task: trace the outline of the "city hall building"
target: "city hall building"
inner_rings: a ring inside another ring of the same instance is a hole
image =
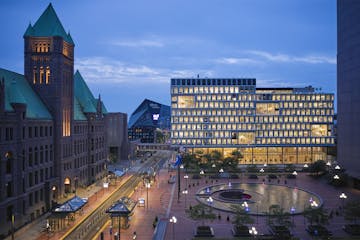
[[[191,78],[187,79],[171,79],[171,137],[172,145],[176,147],[185,147],[188,151],[196,153],[199,149],[205,154],[215,150],[219,151],[225,156],[229,156],[233,150],[239,150],[243,156],[238,163],[243,164],[300,164],[309,163],[319,160],[326,160],[328,148],[335,146],[334,133],[334,94],[319,92],[311,86],[303,88],[256,88],[256,79],[230,79]]]
[[[74,72],[74,49],[75,45],[70,34],[65,31],[51,4],[50,4],[33,26],[30,23],[24,34],[24,75],[9,70],[0,68],[0,216],[0,240],[11,232],[12,226],[16,229],[37,218],[55,206],[60,196],[70,196],[75,193],[78,187],[85,187],[91,184],[107,175],[108,145],[126,150],[127,138],[126,114],[123,118],[122,133],[117,137],[123,137],[124,141],[108,142],[108,132],[118,132],[120,121],[115,121],[122,114],[109,114],[106,109],[100,97],[94,97],[79,71]]]

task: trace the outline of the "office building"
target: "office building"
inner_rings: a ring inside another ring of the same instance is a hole
[[[171,79],[171,144],[176,147],[182,146],[193,152],[200,151],[204,153],[208,153],[214,150],[220,151],[225,157],[235,150],[239,150],[243,156],[238,163],[242,164],[301,164],[310,163],[319,160],[327,160],[327,148],[334,145],[333,125],[334,121],[334,94],[317,92],[313,87],[295,88],[256,88],[256,79],[228,79],[193,78],[189,79]]]
[[[337,70],[337,116],[338,140],[337,145],[338,161],[346,170],[349,175],[353,177],[353,186],[360,188],[360,129],[360,76],[360,17],[359,13],[360,9],[360,1],[354,0],[338,0],[337,3]]]
[[[164,131],[170,131],[170,107],[147,99],[145,99],[137,108],[134,112],[130,117],[129,122],[128,136],[130,141],[140,140],[140,142],[145,143],[154,143],[156,136],[156,129]]]

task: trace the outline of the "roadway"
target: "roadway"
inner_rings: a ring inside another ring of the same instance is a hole
[[[67,240],[78,239],[91,239],[99,230],[109,219],[109,215],[105,212],[112,204],[122,197],[126,196],[129,197],[130,195],[143,179],[143,175],[140,173],[148,172],[152,168],[155,172],[164,164],[167,159],[166,157],[162,157],[160,151],[152,155],[148,160],[144,162],[137,172],[132,174],[118,189],[103,202],[86,217],[76,225],[67,232],[61,239]]]

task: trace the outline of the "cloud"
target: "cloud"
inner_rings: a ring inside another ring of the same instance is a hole
[[[263,51],[254,50],[246,51],[246,53],[248,53],[257,57],[259,57],[268,61],[274,62],[293,63],[299,62],[311,64],[336,64],[336,59],[335,57],[311,55],[299,57],[300,56],[294,56],[286,54],[274,54],[269,52]]]
[[[84,77],[86,81],[96,84],[129,84],[140,85],[169,84],[171,78],[177,78],[194,77],[199,74],[209,77],[213,76],[213,72],[206,69],[180,69],[158,68],[153,68],[149,66],[130,64],[112,59],[100,57],[90,57],[88,58],[84,58],[76,59],[76,64],[75,68],[79,70]]]
[[[230,57],[226,58],[226,57],[224,58],[216,59],[215,62],[223,64],[232,65],[242,65],[257,64],[262,63],[254,59],[248,58],[234,58]]]

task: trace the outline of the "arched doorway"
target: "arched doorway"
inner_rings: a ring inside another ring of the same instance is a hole
[[[71,181],[69,177],[66,177],[64,181],[64,185],[65,187],[64,189],[65,193],[71,193]]]

